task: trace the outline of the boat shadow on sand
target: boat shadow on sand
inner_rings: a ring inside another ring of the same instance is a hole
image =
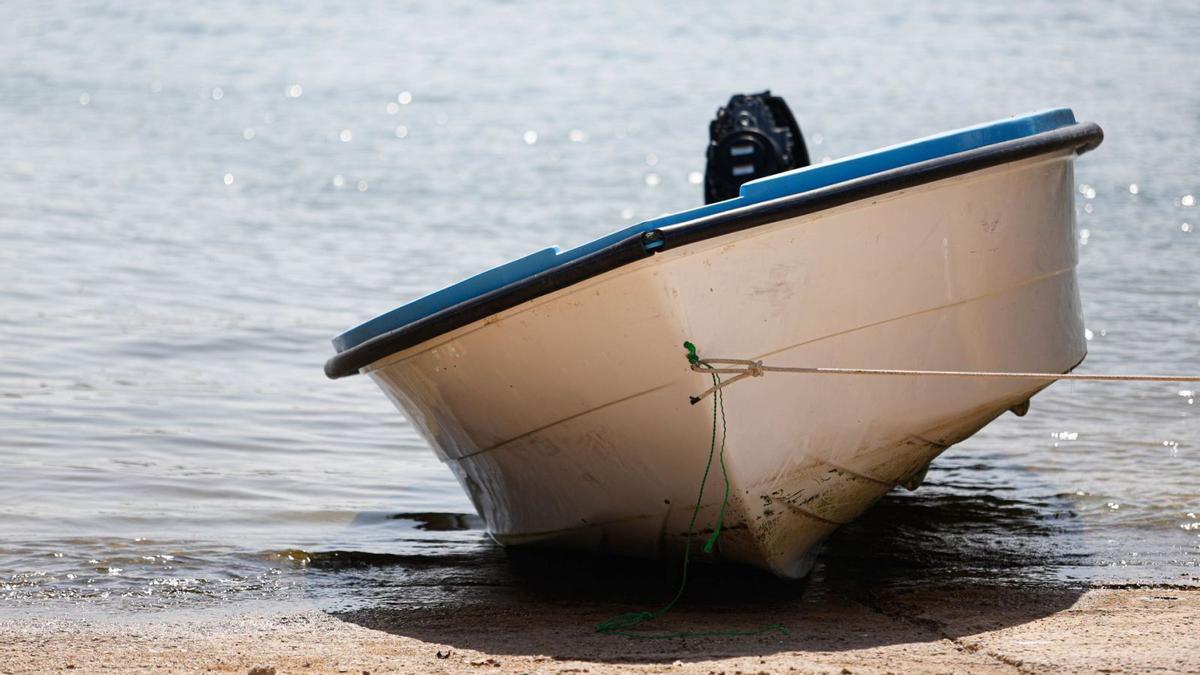
[[[339,588],[341,607],[325,611],[347,622],[440,645],[497,654],[634,663],[653,663],[786,652],[837,651],[964,637],[1026,623],[1071,607],[1085,588],[1062,575],[1081,557],[1082,536],[1065,495],[1033,500],[998,497],[999,491],[962,491],[947,483],[914,493],[894,492],[827,542],[814,573],[804,582],[783,582],[751,568],[693,564],[686,593],[672,612],[641,628],[645,630],[699,632],[745,631],[778,622],[787,630],[748,637],[718,637],[639,640],[596,633],[597,624],[617,614],[661,607],[679,584],[679,560],[658,564],[638,560],[534,550],[506,551],[488,541],[474,517],[410,513],[421,530],[457,529],[466,540],[432,553],[385,555],[335,551],[314,555],[311,571]]]

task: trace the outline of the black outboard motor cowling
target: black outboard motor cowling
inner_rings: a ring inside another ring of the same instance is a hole
[[[745,182],[784,171],[807,166],[810,162],[806,146],[795,118],[782,98],[771,95],[769,90],[758,94],[732,96],[726,106],[718,110],[716,117],[710,124],[710,140],[708,145],[705,184],[705,204],[721,201],[738,196],[740,187]]]

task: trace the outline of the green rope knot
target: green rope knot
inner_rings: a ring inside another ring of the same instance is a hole
[[[700,360],[694,344],[689,341],[686,341],[682,344],[687,351],[687,360],[692,364],[697,364]]]

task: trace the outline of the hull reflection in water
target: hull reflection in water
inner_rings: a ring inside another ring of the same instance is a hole
[[[691,339],[705,356],[765,358],[778,365],[1004,371],[1067,372],[1083,360],[1085,349],[1076,267],[1072,164],[1076,155],[1099,144],[1100,129],[1060,110],[977,127],[749,183],[737,199],[653,221],[559,256],[544,269],[494,270],[437,294],[356,328],[334,341],[341,351],[325,368],[332,377],[365,371],[422,431],[463,485],[492,536],[500,543],[549,545],[652,557],[677,552],[684,544],[713,429],[713,408],[688,402],[711,383],[689,369],[680,344]],[[917,484],[931,460],[1008,409],[1021,406],[1048,382],[953,379],[791,376],[756,379],[725,392],[725,457],[732,490],[717,554],[793,579],[809,573],[818,544],[899,484]],[[723,491],[721,470],[712,470],[696,525],[714,528]]]

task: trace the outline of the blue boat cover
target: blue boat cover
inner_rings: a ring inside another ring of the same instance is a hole
[[[755,204],[808,191],[953,154],[1062,128],[1077,123],[1069,108],[1058,108],[969,127],[762,178],[743,184],[738,197],[641,222],[564,252],[555,247],[547,248],[481,273],[412,301],[342,333],[333,339],[334,348],[340,352],[452,306],[587,255],[640,233]]]

